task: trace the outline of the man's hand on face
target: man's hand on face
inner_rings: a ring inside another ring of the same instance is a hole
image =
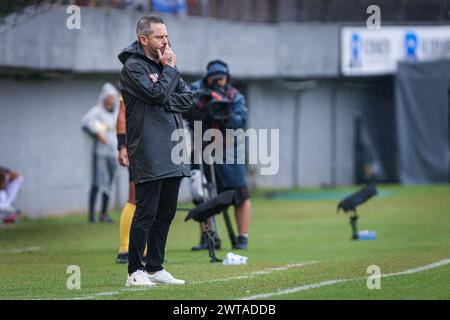
[[[120,165],[124,167],[128,167],[129,165],[129,161],[127,151],[128,150],[124,147],[122,147],[119,152],[118,159]]]
[[[168,65],[172,67],[175,67],[176,63],[176,55],[173,51],[170,46],[167,46],[163,55],[159,49],[157,50],[158,54],[159,62],[164,65]]]

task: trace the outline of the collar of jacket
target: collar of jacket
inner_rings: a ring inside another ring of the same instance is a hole
[[[136,41],[137,47],[137,49],[136,54],[140,57],[149,62],[154,64],[160,68],[161,66],[162,65],[158,62],[150,58],[146,55],[144,50],[143,49],[141,44]]]
[[[160,68],[162,67],[160,63],[153,60],[148,57],[147,56],[144,51],[141,44],[137,41],[136,41],[126,48],[120,53],[118,57],[120,61],[124,64],[129,57],[133,55],[137,56],[142,59],[150,63],[151,63]]]

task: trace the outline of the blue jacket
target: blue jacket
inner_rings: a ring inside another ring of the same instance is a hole
[[[232,145],[228,143],[224,151],[224,164],[216,164],[215,167],[217,182],[219,189],[228,189],[240,187],[246,184],[245,173],[246,175],[245,164],[237,164],[237,148],[242,148],[245,146],[238,145],[236,138]],[[245,98],[239,91],[230,85],[228,85],[225,89],[227,97],[231,100],[231,116],[228,122],[228,129],[244,129],[245,131],[247,116],[247,110]],[[193,93],[206,87],[203,79],[195,82],[190,85],[190,88]],[[234,164],[226,164],[226,150],[232,148],[234,152]]]

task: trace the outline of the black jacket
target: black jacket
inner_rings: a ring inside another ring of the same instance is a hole
[[[123,65],[120,80],[120,86],[126,109],[127,149],[130,162],[130,170],[133,180],[137,184],[150,181],[174,177],[190,176],[190,166],[186,164],[175,164],[171,158],[172,149],[179,141],[171,141],[172,132],[177,129],[183,129],[183,122],[180,113],[191,110],[193,99],[193,95],[176,68],[159,64],[148,58],[139,44],[135,42],[121,52],[118,56]],[[157,79],[156,84],[152,79]]]

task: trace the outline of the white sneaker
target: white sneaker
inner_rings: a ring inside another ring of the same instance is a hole
[[[144,270],[139,270],[128,276],[126,283],[126,286],[153,286],[157,284],[153,282],[152,282]]]
[[[150,281],[159,284],[175,284],[180,285],[185,284],[185,281],[174,278],[170,273],[163,269],[163,270],[157,272],[153,274],[148,274]]]

